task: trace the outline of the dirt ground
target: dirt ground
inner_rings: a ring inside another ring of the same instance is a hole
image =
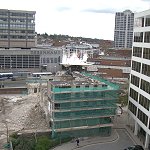
[[[33,96],[23,95],[25,96],[19,95],[15,95],[17,96],[0,96],[0,139],[1,139],[6,136],[6,134],[7,126],[8,126],[9,131],[11,134],[11,132],[23,130],[40,129],[45,130],[43,129],[48,129],[48,127],[44,118],[42,115],[42,110],[38,103],[38,98],[37,96]],[[7,124],[6,126],[6,122]]]

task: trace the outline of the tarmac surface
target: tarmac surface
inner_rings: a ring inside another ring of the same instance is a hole
[[[143,141],[138,138],[138,137],[134,135],[133,130],[128,126],[127,125],[127,115],[126,111],[121,115],[116,117],[114,121],[114,127],[113,127],[111,136],[107,137],[99,137],[101,136],[85,138],[80,139],[80,144],[78,147],[75,140],[71,141],[72,142],[65,143],[54,148],[51,150],[77,150],[75,149],[82,150],[101,150],[99,149],[105,150],[109,150],[112,148],[113,150],[115,146],[115,150],[124,150],[122,149],[129,147],[127,146],[138,145],[142,145],[144,149]],[[107,144],[110,143],[109,145]],[[120,143],[119,141],[120,139]],[[146,148],[145,150],[147,150]]]

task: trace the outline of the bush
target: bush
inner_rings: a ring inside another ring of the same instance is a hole
[[[45,136],[42,136],[38,138],[37,141],[35,148],[35,150],[49,150],[50,147],[52,147],[52,142],[49,138]]]
[[[36,140],[34,136],[32,136],[28,137],[24,135],[17,136],[19,135],[15,134],[14,134],[11,136],[11,140],[13,145],[13,149],[16,150],[49,150],[49,149],[58,145],[61,143],[63,143],[67,142],[71,140],[71,138],[64,138],[60,139],[60,138],[55,139],[51,139],[50,136],[37,136]]]

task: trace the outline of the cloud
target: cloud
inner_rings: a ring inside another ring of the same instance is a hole
[[[116,11],[112,9],[86,9],[84,10],[83,11],[83,12],[87,12],[98,13],[105,13],[114,14]]]
[[[57,9],[56,7],[57,11],[62,12],[71,10],[71,7],[58,7]]]

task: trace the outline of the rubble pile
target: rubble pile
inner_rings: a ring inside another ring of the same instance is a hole
[[[22,96],[7,96],[0,97],[0,99],[3,99],[4,110],[0,110],[0,120],[3,120],[1,121],[0,122],[0,131],[2,131],[6,130],[6,127],[4,123],[6,121],[8,125],[9,130],[12,131],[18,131],[22,129],[30,130],[31,129],[47,129],[46,121],[42,115],[42,110],[37,101],[38,97],[36,96],[28,96],[26,95]]]

